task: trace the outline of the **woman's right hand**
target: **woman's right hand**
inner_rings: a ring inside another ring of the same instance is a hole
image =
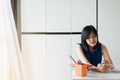
[[[109,68],[109,66],[105,64],[103,65],[97,66],[98,71],[101,72],[105,73],[110,71]]]
[[[98,64],[98,66],[97,67],[100,72],[109,72],[110,70],[110,65],[107,60],[104,60],[102,64]]]
[[[98,66],[97,67],[93,66],[88,69],[98,72],[100,72],[105,73],[110,71],[110,66],[111,65],[107,64],[101,63],[103,64],[98,64]]]

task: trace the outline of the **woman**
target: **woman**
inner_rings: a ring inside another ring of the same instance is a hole
[[[114,68],[112,61],[109,55],[109,53],[105,45],[100,43],[98,39],[98,35],[97,30],[93,27],[95,26],[90,25],[85,27],[84,27],[82,31],[81,40],[81,44],[78,44],[77,47],[77,51],[80,58],[83,63],[92,64],[92,65],[93,66],[88,68],[94,71],[101,72],[107,72]],[[105,59],[102,59],[102,55],[103,57]]]

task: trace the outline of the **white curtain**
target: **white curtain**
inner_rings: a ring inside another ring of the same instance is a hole
[[[24,73],[22,60],[20,51],[19,47],[18,42],[17,34],[14,20],[11,6],[11,0],[0,0],[0,80],[25,80],[24,77]]]

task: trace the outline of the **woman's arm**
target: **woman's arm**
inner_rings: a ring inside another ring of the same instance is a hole
[[[114,66],[110,56],[106,46],[102,44],[102,51],[104,59],[106,62],[105,64],[109,64],[111,69],[114,69]]]
[[[80,45],[77,44],[77,51],[78,55],[82,62],[83,63],[85,63],[90,64],[90,63],[85,56]]]
[[[101,44],[103,45],[100,47],[102,47],[102,51],[104,59],[102,63],[96,67],[94,66],[93,65],[90,69],[94,71],[101,72],[108,72],[112,69],[114,69],[114,66],[111,59],[108,51],[105,45]]]
[[[105,73],[109,71],[107,67],[108,66],[96,66],[98,67],[93,66],[88,69],[98,72]]]

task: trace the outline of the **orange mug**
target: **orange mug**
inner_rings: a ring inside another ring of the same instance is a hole
[[[87,76],[87,65],[85,64],[76,64],[75,67],[75,75],[78,76],[82,77]]]

